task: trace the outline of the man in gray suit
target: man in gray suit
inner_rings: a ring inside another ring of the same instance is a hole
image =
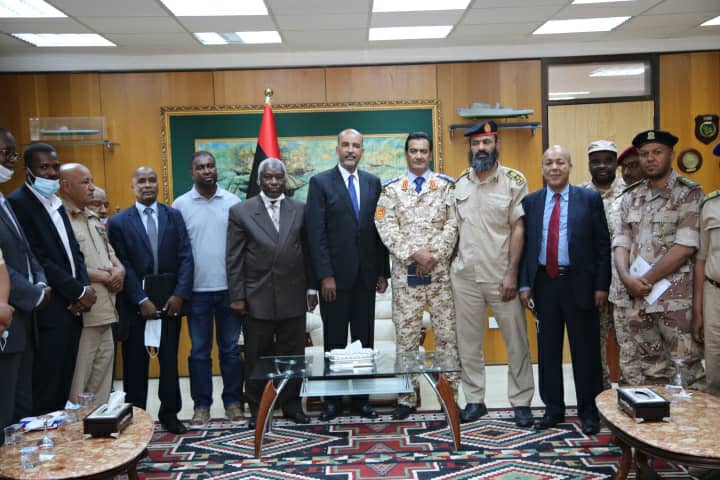
[[[305,312],[313,310],[317,304],[317,292],[311,289],[312,276],[304,226],[304,204],[284,195],[287,179],[286,167],[279,159],[269,158],[260,162],[258,181],[261,188],[260,194],[230,208],[227,238],[227,271],[231,308],[236,315],[247,316],[244,326],[246,381],[246,397],[253,415],[248,427],[254,428],[264,381],[248,380],[260,356],[277,355],[302,355],[304,351],[305,327]],[[300,381],[295,380],[288,383],[278,400],[285,416],[299,423],[309,423],[310,419],[303,412],[299,397]]]
[[[20,224],[5,197],[0,192],[0,249],[3,253],[11,284],[9,303],[14,309],[11,325],[7,331],[7,338],[0,340],[0,377],[4,385],[0,390],[0,438],[4,427],[23,417],[30,415],[32,407],[32,364],[35,338],[34,329],[33,310],[44,306],[50,300],[50,288],[45,284],[46,278],[42,268],[33,254]],[[18,157],[15,140],[10,130],[0,127],[0,183],[5,183],[11,179]]]

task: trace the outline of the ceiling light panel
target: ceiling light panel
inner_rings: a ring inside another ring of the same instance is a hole
[[[237,0],[233,1],[223,0],[204,0],[199,2],[195,0],[161,0],[164,5],[176,16],[180,17],[185,16],[236,16],[259,15],[268,15],[267,9],[263,0]]]
[[[57,18],[66,17],[66,15],[48,3],[42,0],[0,0],[0,18]]]
[[[369,41],[399,40],[420,39],[439,39],[446,38],[452,29],[453,25],[445,25],[441,26],[426,26],[404,27],[390,27],[370,28],[369,35]]]
[[[603,67],[596,69],[588,75],[591,77],[622,77],[643,75],[645,72],[645,66],[642,64],[635,64],[637,65],[632,65],[612,67]]]
[[[44,33],[12,33],[13,36],[38,47],[115,47],[116,45],[107,39],[97,34],[66,34]]]
[[[632,1],[634,0],[574,0],[572,3],[573,5],[586,4],[612,3],[615,3]]]
[[[282,39],[278,31],[256,31],[234,32],[198,32],[193,34],[198,41],[204,45],[250,44],[275,44],[282,43]]]
[[[468,6],[471,0],[444,0],[441,2],[437,0],[374,0],[372,9],[373,13],[388,12],[434,11],[449,10],[465,10]]]
[[[720,16],[717,16],[701,24],[701,26],[720,26]]]
[[[592,32],[603,32],[610,31],[617,27],[632,17],[623,15],[622,17],[613,17],[595,18],[579,19],[549,20],[532,33],[536,35],[551,34],[581,33]]]

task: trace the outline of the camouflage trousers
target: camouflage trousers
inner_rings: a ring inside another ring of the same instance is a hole
[[[598,310],[598,314],[600,330],[600,345],[603,385],[603,389],[606,390],[611,387],[610,380],[610,374],[607,356],[607,351],[610,328],[613,322],[613,305],[606,301]]]
[[[692,308],[673,311],[647,313],[643,310],[616,306],[614,312],[615,329],[620,352],[621,382],[628,385],[666,384],[673,382],[676,370],[675,360],[681,361],[680,371],[684,384],[692,388],[705,389],[705,373],[701,362],[703,357],[703,347],[692,339],[691,330]]]
[[[705,358],[707,373],[707,392],[720,397],[720,289],[705,281],[703,288],[703,309],[704,329],[705,351]]]
[[[401,352],[408,352],[417,351],[421,337],[422,319],[425,304],[429,306],[435,340],[435,350],[445,352],[457,358],[457,343],[454,306],[451,288],[448,281],[438,282],[433,277],[433,283],[414,287],[405,286],[392,288],[392,295],[393,309],[392,315],[396,336],[396,351]],[[417,398],[415,393],[398,395],[398,403],[410,406],[417,406]],[[457,372],[445,374],[456,398],[459,381],[459,376]],[[417,390],[418,383],[417,378],[413,377],[413,387]]]

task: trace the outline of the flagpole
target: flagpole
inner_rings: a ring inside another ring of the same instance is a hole
[[[272,97],[274,92],[273,92],[272,88],[269,88],[269,87],[264,90],[265,99],[265,103],[267,104],[271,104],[271,97]]]
[[[268,87],[264,89],[265,101],[258,137],[258,141],[250,174],[246,190],[246,199],[258,194],[260,190],[258,183],[258,168],[260,163],[265,159],[269,157],[280,158],[280,154],[271,103],[271,98],[273,94],[272,88]]]

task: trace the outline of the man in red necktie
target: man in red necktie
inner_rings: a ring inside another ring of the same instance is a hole
[[[582,431],[589,435],[599,431],[599,416],[593,399],[602,389],[602,373],[600,360],[598,307],[607,300],[610,278],[610,248],[608,228],[601,197],[596,191],[570,186],[569,179],[572,163],[569,152],[561,146],[553,146],[542,155],[542,171],[546,186],[524,198],[522,202],[525,213],[525,242],[518,283],[522,302],[537,314],[539,374],[540,396],[547,407],[544,416],[535,426],[539,429],[551,428],[564,420],[565,408],[563,387],[562,354],[564,329],[567,324],[579,416],[582,422]]]

